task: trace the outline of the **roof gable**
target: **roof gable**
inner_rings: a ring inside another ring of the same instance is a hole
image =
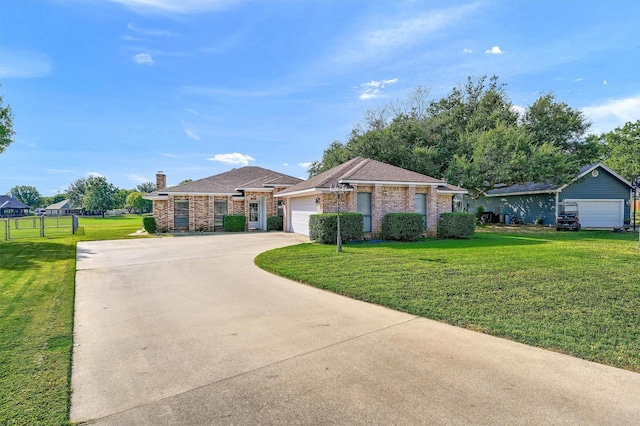
[[[50,205],[45,208],[47,210],[55,210],[66,209],[70,208],[70,201],[71,200],[67,199]]]
[[[577,176],[568,183],[562,186],[548,182],[544,183],[529,182],[522,184],[514,185],[502,188],[498,188],[490,190],[485,193],[486,196],[519,195],[546,193],[561,192],[568,187],[583,178],[583,177],[597,169],[602,169],[621,182],[631,188],[631,183],[630,183],[605,165],[601,163],[596,163],[596,164],[585,166],[581,168]]]
[[[332,186],[343,184],[371,184],[412,185],[438,186],[445,190],[466,192],[464,189],[448,185],[444,181],[375,160],[357,157],[348,161],[285,190],[281,191],[278,195],[284,195],[302,192],[327,190]]]
[[[158,193],[197,193],[226,194],[235,195],[239,194],[239,190],[247,188],[269,188],[275,186],[287,186],[294,185],[302,181],[301,179],[286,175],[281,173],[255,166],[247,166],[240,168],[236,168],[220,174],[189,182],[178,186],[170,187],[157,191],[148,195],[158,195]]]
[[[16,199],[8,196],[6,195],[0,195],[0,208],[7,209],[29,209],[30,207]]]

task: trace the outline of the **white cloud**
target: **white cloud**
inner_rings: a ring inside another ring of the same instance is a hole
[[[608,132],[628,122],[636,122],[640,116],[640,94],[627,98],[607,101],[601,105],[597,105],[581,108],[587,118],[591,120],[593,124],[591,130],[594,133],[599,133]]]
[[[164,30],[149,29],[136,27],[134,24],[130,23],[127,26],[128,29],[136,33],[148,36],[164,36],[166,37],[174,35],[171,32]]]
[[[606,79],[605,81],[604,79],[603,84],[603,85],[607,85],[608,84]]]
[[[129,179],[129,180],[140,183],[150,182],[150,180],[144,177],[140,176],[136,174],[129,174],[125,176]]]
[[[395,78],[393,79],[378,81],[373,80],[370,82],[361,84],[362,91],[359,97],[361,100],[365,100],[384,96],[380,91],[386,87],[387,85],[396,83],[399,79]]]
[[[283,166],[287,167],[290,165],[287,163],[283,163],[282,162]]]
[[[464,48],[462,51],[462,53],[469,54],[469,53],[473,53],[473,50],[469,48]]]
[[[306,170],[314,163],[311,162],[302,162],[298,163],[298,165]]]
[[[149,12],[154,13],[171,13],[188,14],[207,11],[211,11],[224,9],[238,2],[238,0],[107,0],[112,2],[117,3],[141,13]]]
[[[193,132],[192,130],[188,129],[184,129],[185,132],[188,137],[197,141],[200,141],[200,136]]]
[[[409,19],[396,19],[387,15],[379,17],[378,21],[368,23],[368,28],[357,28],[357,34],[350,35],[343,48],[337,48],[338,52],[332,61],[342,66],[357,64],[372,59],[380,60],[392,54],[396,54],[416,46],[443,31],[452,30],[457,23],[463,20],[479,6],[472,4],[459,7],[437,10],[431,10]]]
[[[511,107],[511,111],[513,111],[517,113],[520,117],[523,117],[526,111],[526,108],[519,105],[512,105]]]
[[[136,63],[144,65],[153,65],[154,61],[150,54],[146,53],[141,53],[136,55],[132,58]]]
[[[220,162],[226,164],[247,166],[250,161],[256,161],[255,158],[245,154],[237,153],[230,153],[226,154],[217,154],[207,160]]]
[[[52,67],[49,57],[41,52],[13,50],[4,48],[0,48],[0,78],[36,78],[45,76],[51,73]]]
[[[485,54],[493,54],[498,55],[503,54],[506,52],[503,50],[498,46],[493,46],[492,48],[485,51]]]
[[[88,178],[94,178],[105,177],[105,176],[97,172],[88,172],[87,175]]]
[[[121,40],[128,41],[143,41],[143,39],[134,37],[129,35],[124,35],[120,37]]]
[[[572,81],[577,82],[583,81],[583,78],[581,77],[579,78],[577,78]]]
[[[165,153],[160,153],[160,155],[167,158],[171,158],[175,159],[180,158],[177,155]]]
[[[55,174],[65,174],[73,172],[71,171],[73,170],[63,169],[45,169],[45,172]]]

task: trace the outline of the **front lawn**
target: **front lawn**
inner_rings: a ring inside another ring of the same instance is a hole
[[[305,244],[273,250],[256,257],[256,265],[276,274],[338,293],[432,319],[510,339],[530,345],[547,348],[597,362],[640,372],[640,254],[636,234],[615,234],[610,232],[582,231],[577,233],[542,230],[534,232],[526,229],[521,232],[479,232],[469,240],[429,240],[413,243],[345,244],[343,253],[337,253],[334,245]]]
[[[81,230],[77,236],[68,235],[52,238],[31,238],[0,242],[0,425],[60,425],[68,423],[73,326],[74,292],[76,261],[76,242],[83,240],[98,240],[126,238],[142,226],[140,216],[131,215],[117,218],[79,217]]]

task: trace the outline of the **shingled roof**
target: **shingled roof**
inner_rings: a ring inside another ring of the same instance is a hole
[[[315,176],[294,186],[288,188],[278,193],[277,196],[288,195],[305,192],[328,190],[332,186],[340,184],[374,184],[403,185],[436,186],[443,190],[467,192],[464,189],[449,185],[444,181],[375,160],[357,157]]]
[[[631,188],[631,183],[626,180],[602,163],[595,163],[597,164],[588,165],[581,168],[577,176],[568,183],[563,185],[560,185],[549,182],[543,183],[528,182],[524,184],[520,184],[493,189],[486,192],[485,195],[489,197],[512,195],[519,195],[547,193],[561,192],[565,188],[583,177],[594,170],[600,168],[606,171],[619,180]]]
[[[288,186],[295,185],[303,180],[270,170],[255,166],[247,166],[240,168],[234,169],[220,174],[189,182],[181,185],[170,187],[148,194],[149,197],[159,196],[159,194],[219,194],[240,195],[240,191],[247,189],[268,189],[277,186]]]
[[[9,196],[4,195],[0,195],[0,208],[3,209],[29,209],[30,207],[16,199]]]

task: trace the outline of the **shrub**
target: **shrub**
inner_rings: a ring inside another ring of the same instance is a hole
[[[155,233],[157,229],[157,225],[154,217],[150,216],[152,217],[143,217],[143,226],[146,231],[150,234],[151,234]]]
[[[242,215],[228,215],[224,217],[224,230],[227,232],[244,232],[246,223],[246,216]]]
[[[267,217],[267,231],[282,231],[283,229],[283,218],[278,216]]]
[[[390,213],[384,216],[382,226],[383,238],[388,240],[409,241],[413,241],[417,239],[425,232],[424,221],[424,216],[417,213]]]
[[[438,225],[438,237],[443,238],[462,239],[467,238],[474,234],[476,218],[474,214],[459,212],[455,212],[451,213],[441,213]]]
[[[323,244],[337,244],[337,213],[326,213],[311,215],[309,222],[310,239]],[[364,238],[364,222],[363,215],[359,213],[347,213],[340,213],[341,239],[343,243],[348,241],[361,240]]]

